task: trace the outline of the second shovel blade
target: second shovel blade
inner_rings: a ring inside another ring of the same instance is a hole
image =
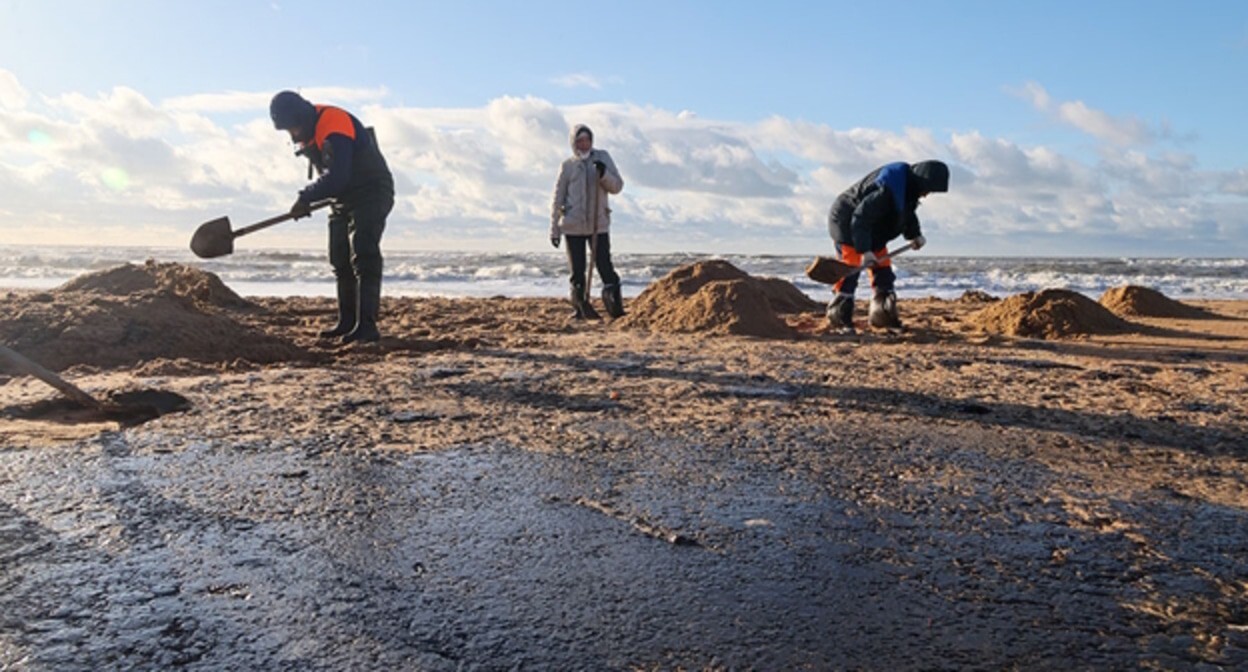
[[[862,270],[860,267],[848,264],[835,258],[821,256],[816,258],[806,269],[807,276],[814,281],[826,284],[833,284],[846,277]]]

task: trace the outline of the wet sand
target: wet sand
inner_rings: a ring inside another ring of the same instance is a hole
[[[984,333],[975,318],[985,306],[974,301],[902,300],[903,334],[832,335],[818,313],[785,315],[789,338],[655,332],[621,323],[571,321],[564,302],[541,299],[385,299],[381,345],[337,348],[312,336],[329,321],[330,301],[295,297],[219,309],[266,344],[253,360],[231,359],[206,341],[193,352],[213,355],[58,365],[61,374],[96,395],[133,387],[177,392],[193,407],[129,428],[46,404],[56,393],[27,377],[0,377],[0,610],[0,667],[67,670],[112,668],[267,669],[1233,669],[1248,666],[1248,301],[1189,302],[1213,316],[1131,319],[1131,331],[1040,340]],[[9,294],[0,309],[30,317],[61,300]],[[44,401],[37,418],[15,417]]]

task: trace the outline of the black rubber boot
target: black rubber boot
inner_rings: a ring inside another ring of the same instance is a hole
[[[380,334],[377,324],[379,312],[381,284],[380,279],[370,279],[360,279],[357,322],[353,330],[342,337],[342,343],[374,343],[380,341]]]
[[[571,290],[570,295],[570,300],[574,309],[574,314],[571,316],[575,319],[601,319],[600,316],[589,301],[583,286],[579,285],[574,285]]]
[[[609,315],[613,318],[618,318],[625,315],[624,307],[620,285],[618,284],[604,285],[601,294],[604,307]]]
[[[319,332],[318,336],[322,338],[336,338],[350,333],[355,327],[357,315],[357,284],[354,277],[345,280],[341,278],[337,280],[337,291],[338,323],[333,327]]]
[[[826,309],[826,315],[832,328],[841,333],[854,333],[855,330],[852,319],[855,306],[855,301],[851,295],[838,293]]]
[[[900,329],[901,325],[896,304],[896,297],[893,291],[876,291],[871,302],[869,314],[869,322],[872,327],[890,329]]]

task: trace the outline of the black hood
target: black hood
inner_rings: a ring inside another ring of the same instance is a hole
[[[948,167],[945,163],[934,160],[930,160],[913,164],[909,169],[915,181],[915,185],[920,192],[940,193],[948,191],[949,173]]]
[[[270,105],[270,114],[276,130],[290,130],[296,128],[300,128],[306,132],[311,131],[316,121],[317,113],[315,106],[297,93],[290,91],[282,91],[274,96]]]

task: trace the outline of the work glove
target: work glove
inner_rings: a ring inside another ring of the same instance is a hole
[[[597,160],[593,162],[593,163],[597,170],[598,177],[601,178],[604,176],[606,167],[604,162]]]
[[[289,213],[294,220],[310,216],[311,212],[310,204],[302,199],[302,196],[291,206]]]
[[[561,240],[560,236],[551,236],[550,241],[553,247],[558,248]]]
[[[916,237],[908,240],[910,241],[913,250],[917,251],[921,249],[926,243],[925,237],[921,234]]]
[[[862,268],[874,267],[879,261],[874,252],[868,251],[863,254],[862,261]]]

